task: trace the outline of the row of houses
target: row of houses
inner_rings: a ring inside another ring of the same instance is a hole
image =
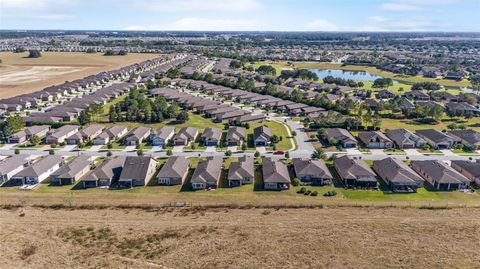
[[[168,88],[157,88],[149,90],[152,96],[163,96],[166,100],[177,103],[183,107],[196,113],[201,114],[208,118],[212,118],[218,122],[230,122],[234,121],[243,123],[252,122],[258,122],[262,121],[267,117],[263,114],[253,114],[249,111],[230,105],[224,104],[220,101],[193,95],[176,89]]]
[[[84,188],[117,186],[122,187],[144,186],[152,179],[159,185],[183,185],[191,168],[190,160],[182,156],[170,157],[154,177],[158,167],[157,161],[150,157],[130,157],[120,156],[106,159],[98,166],[91,171],[92,158],[88,156],[79,156],[67,162],[60,156],[50,155],[33,162],[26,155],[16,155],[0,161],[0,183],[10,182],[14,185],[33,185],[41,183],[50,178],[51,184],[64,185],[71,185],[81,180]],[[359,188],[375,188],[378,184],[377,178],[381,178],[394,192],[414,192],[427,181],[435,190],[451,190],[467,188],[471,184],[480,184],[480,162],[462,161],[452,161],[450,166],[445,162],[433,160],[413,161],[409,165],[398,159],[390,157],[374,161],[372,167],[366,164],[363,160],[345,155],[334,160],[333,167],[335,172],[346,187]],[[292,163],[294,176],[307,184],[320,185],[331,184],[334,177],[323,160],[315,160],[303,158],[293,158]],[[219,187],[223,169],[223,158],[213,156],[200,160],[190,179],[191,188],[195,190],[215,188]],[[282,190],[290,188],[291,180],[289,169],[285,160],[273,158],[263,158],[261,170],[264,189],[269,190]],[[229,188],[253,183],[255,176],[255,167],[253,157],[245,155],[232,162],[226,175]]]
[[[298,103],[288,100],[286,100],[268,95],[261,94],[217,85],[208,83],[209,82],[183,79],[173,80],[171,84],[182,86],[193,89],[199,90],[204,93],[220,97],[218,101],[228,100],[232,100],[243,103],[247,105],[253,105],[267,109],[277,110],[279,112],[288,114],[292,116],[305,116],[311,114],[325,113],[325,109],[311,106],[302,103]]]
[[[372,188],[378,186],[377,175],[395,192],[416,192],[417,188],[424,186],[424,181],[429,182],[432,187],[437,190],[447,190],[466,189],[471,183],[480,184],[480,163],[467,161],[451,161],[451,166],[442,161],[434,160],[412,161],[409,166],[401,160],[391,157],[374,161],[371,169],[363,160],[345,155],[334,160],[334,167],[340,178],[346,187],[361,188]]]
[[[421,148],[425,148],[427,144],[436,149],[449,149],[458,144],[462,144],[476,149],[480,149],[480,133],[470,129],[462,130],[453,130],[445,133],[432,129],[418,130],[413,133],[406,129],[391,129],[386,131],[385,134],[379,131],[370,131],[358,132],[357,137],[365,147],[373,149],[392,149],[396,146],[401,149]],[[339,128],[326,128],[322,138],[328,142],[347,148],[354,148],[358,147],[358,141],[348,130]]]
[[[15,112],[36,107],[42,104],[47,105],[57,106],[59,102],[62,103],[74,99],[73,103],[71,102],[61,105],[63,108],[53,110],[44,115],[44,119],[57,118],[57,121],[65,115],[67,120],[72,116],[68,116],[66,112],[74,112],[76,102],[87,102],[87,99],[94,99],[95,101],[102,96],[108,98],[118,90],[117,88],[121,88],[125,86],[124,84],[109,86],[107,90],[95,95],[96,91],[108,83],[115,80],[125,80],[131,75],[137,72],[141,72],[157,66],[169,58],[163,57],[159,57],[154,59],[145,61],[115,70],[101,73],[65,83],[60,85],[51,86],[36,92],[24,94],[17,96],[0,100],[0,115],[6,111]],[[70,107],[72,109],[65,109]]]

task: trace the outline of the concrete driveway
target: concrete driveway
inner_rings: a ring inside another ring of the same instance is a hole
[[[360,155],[363,153],[358,150],[359,149],[353,148],[348,148],[344,150],[346,151],[348,155]]]
[[[382,155],[387,155],[384,151],[383,149],[370,149],[371,154]]]
[[[66,145],[66,146],[60,149],[59,150],[59,151],[63,151],[70,152],[74,150],[77,146],[78,145]]]
[[[455,154],[450,150],[441,150],[442,153],[446,156],[454,156],[457,154]]]
[[[122,151],[128,151],[126,152],[133,151],[136,149],[136,146],[126,146],[124,150]]]
[[[216,146],[208,146],[207,148],[206,146],[205,152],[216,152]]]
[[[184,146],[174,146],[172,150],[172,152],[183,152]]]
[[[266,153],[266,147],[256,147],[256,151],[257,151],[262,154],[265,153]]]
[[[410,156],[414,156],[423,155],[416,149],[404,149],[404,150],[406,154],[406,155]]]
[[[230,150],[232,152],[237,152],[238,151],[238,147],[236,146],[230,146],[226,148],[228,149],[226,150]]]
[[[6,144],[2,147],[1,148],[1,149],[8,150],[14,147],[15,146],[17,145],[15,144]]]

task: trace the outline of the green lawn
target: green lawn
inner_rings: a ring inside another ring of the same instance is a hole
[[[287,126],[280,122],[274,121],[265,121],[261,123],[255,123],[251,124],[249,129],[247,131],[247,136],[252,136],[253,135],[253,131],[256,127],[260,126],[265,125],[271,128],[272,129],[272,133],[275,134],[280,137],[283,137],[281,141],[277,144],[277,150],[281,150],[284,151],[289,150],[294,146],[290,140],[288,135]]]
[[[384,118],[382,119],[381,128],[383,130],[390,129],[405,128],[413,131],[421,129],[435,129],[440,131],[447,130],[447,126],[451,123],[457,120],[451,120],[445,116],[442,121],[438,124],[433,125],[429,124],[422,124],[415,121],[411,119],[407,119],[401,120]],[[480,117],[469,119],[460,124],[465,124],[469,128],[480,131]]]

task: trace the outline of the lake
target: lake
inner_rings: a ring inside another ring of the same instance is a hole
[[[370,81],[372,82],[377,79],[382,77],[375,75],[372,74],[367,71],[355,71],[345,70],[325,69],[311,69],[309,70],[317,74],[320,79],[322,79],[328,76],[338,77],[346,80],[363,81]]]

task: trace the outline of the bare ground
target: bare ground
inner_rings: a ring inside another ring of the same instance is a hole
[[[33,59],[27,58],[28,53],[0,52],[0,58],[2,61],[0,64],[0,98],[5,98],[40,90],[46,87],[59,84],[99,73],[103,71],[108,71],[156,57],[156,54],[136,54],[132,53],[125,56],[103,56],[101,53],[91,54],[76,52],[43,52],[42,57]]]
[[[193,207],[180,209],[166,208],[149,210],[141,209],[61,209],[30,207],[0,209],[0,248],[5,259],[0,259],[0,268],[479,268],[478,244],[480,237],[480,209],[462,208],[439,210],[388,208],[338,208],[258,209],[201,208]]]

